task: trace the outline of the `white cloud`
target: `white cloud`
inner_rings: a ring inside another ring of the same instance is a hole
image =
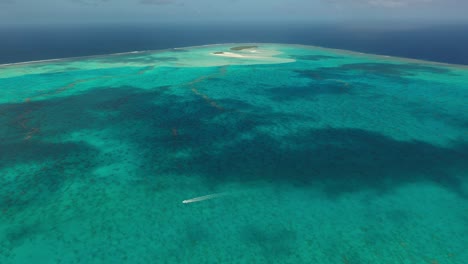
[[[349,6],[351,5],[365,7],[370,7],[393,8],[399,8],[413,6],[418,6],[427,5],[434,2],[439,2],[442,0],[356,0],[352,1],[346,0],[327,0],[338,6]]]
[[[85,5],[95,5],[99,4],[103,2],[109,2],[109,0],[70,0],[73,2]]]
[[[428,3],[432,2],[432,0],[367,0],[367,3],[372,6],[386,7],[391,8],[395,8],[421,4]]]
[[[177,1],[171,0],[140,0],[141,5],[142,4],[157,5],[161,5],[172,4],[176,2]]]

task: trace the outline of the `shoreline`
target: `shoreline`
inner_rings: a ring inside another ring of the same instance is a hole
[[[394,60],[405,61],[413,63],[421,63],[437,65],[441,66],[461,68],[468,69],[468,65],[460,64],[455,64],[417,59],[393,56],[389,55],[368,53],[348,50],[331,48],[310,45],[283,43],[218,43],[214,44],[210,44],[191,46],[169,48],[167,49],[147,50],[123,52],[106,54],[84,56],[60,58],[20,62],[0,64],[0,69],[16,66],[40,63],[58,61],[63,61],[79,59],[87,59],[129,54],[148,53],[159,53],[183,49],[195,49],[199,48],[220,46],[235,45],[249,45],[253,46],[266,45],[279,45],[297,47],[308,49],[317,49],[352,55],[363,56],[368,56],[375,57],[387,60]]]

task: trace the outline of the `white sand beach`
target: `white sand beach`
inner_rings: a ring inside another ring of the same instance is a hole
[[[221,52],[223,53],[217,52],[213,52],[215,53],[211,53],[212,55],[225,57],[238,58],[258,58],[254,56],[252,56],[244,55],[236,53],[228,52]]]

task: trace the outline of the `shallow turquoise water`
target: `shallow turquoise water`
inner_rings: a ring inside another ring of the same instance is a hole
[[[228,44],[163,51],[135,53],[0,66],[0,263],[379,263],[468,263],[468,67],[391,58],[304,46],[261,44],[255,49],[231,51],[236,46]],[[210,199],[187,204],[181,201],[211,194]],[[244,57],[213,56],[216,51],[231,52]]]

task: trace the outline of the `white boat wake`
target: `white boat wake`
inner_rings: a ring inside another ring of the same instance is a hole
[[[212,194],[198,197],[186,200],[184,200],[181,202],[185,204],[190,203],[199,202],[216,198],[226,195],[226,193],[220,193],[216,194]]]

